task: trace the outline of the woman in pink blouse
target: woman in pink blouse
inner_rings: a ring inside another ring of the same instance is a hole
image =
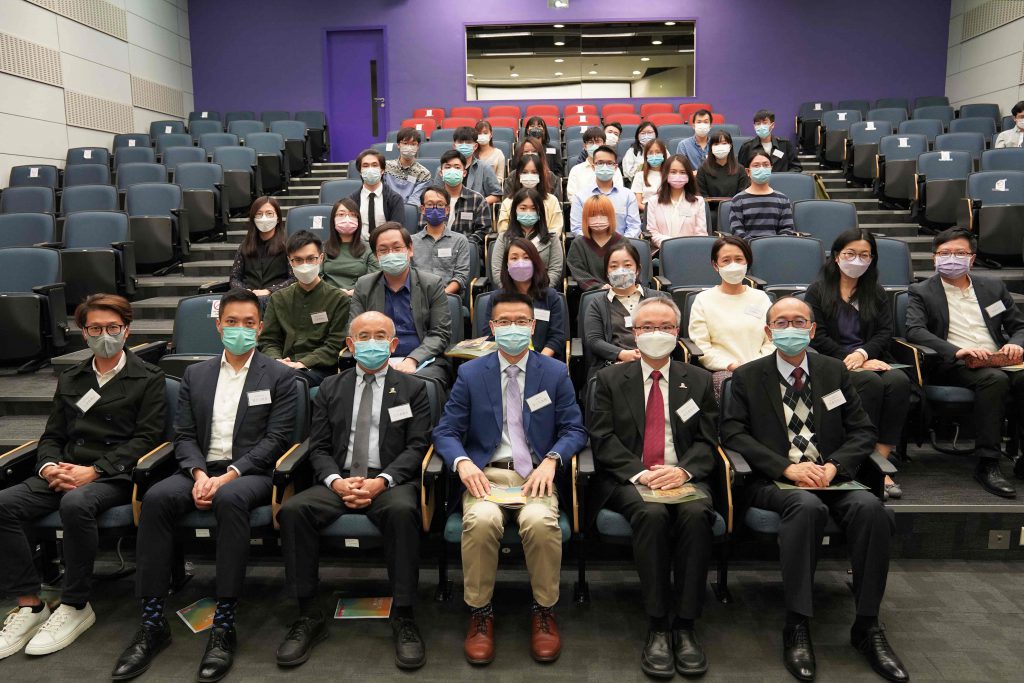
[[[648,201],[647,206],[647,229],[650,233],[653,250],[657,249],[665,239],[682,236],[708,235],[704,197],[698,196],[694,172],[685,155],[673,155],[662,165],[663,181],[656,201]]]

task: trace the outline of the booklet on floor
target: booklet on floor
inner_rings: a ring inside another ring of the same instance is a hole
[[[343,597],[338,600],[334,619],[384,619],[389,617],[392,605],[392,597],[369,597],[347,598]]]
[[[216,610],[217,602],[216,598],[203,598],[177,611],[176,613],[194,634],[202,632],[211,628]]]

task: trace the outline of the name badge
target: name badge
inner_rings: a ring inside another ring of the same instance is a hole
[[[131,147],[135,147],[136,145],[136,140],[132,139],[128,140],[128,146]]]
[[[448,258],[452,256],[452,248],[442,248],[437,250],[437,256],[441,258]]]
[[[630,316],[625,316],[624,319],[624,324],[626,328],[632,328],[633,326],[632,317]]]
[[[546,154],[556,154],[557,150],[556,149],[552,147],[548,147],[547,149],[546,147]]]
[[[323,229],[323,216],[312,216],[312,229]]]
[[[201,113],[201,118],[206,119],[208,118],[208,112],[204,112],[206,111],[202,112]]]
[[[876,129],[875,122],[873,121],[869,121],[865,122],[865,130],[868,131],[875,131]]]
[[[993,317],[1002,313],[1006,311],[1006,307],[1002,301],[997,301],[992,304],[986,307],[985,310],[989,317]]]
[[[90,389],[75,405],[80,409],[84,415],[100,398],[100,395],[94,389]]]
[[[39,168],[37,167],[31,167],[29,173],[29,177],[32,178],[38,178],[39,176]]]
[[[527,404],[531,412],[536,412],[552,403],[547,391],[543,391],[527,399]]]
[[[322,324],[328,322],[328,316],[326,312],[319,312],[311,314],[311,320],[313,324]]]
[[[411,418],[413,415],[409,403],[389,408],[389,417],[392,423]]]
[[[755,304],[749,304],[745,309],[745,314],[752,317],[760,319],[764,317],[764,313],[761,307]]]
[[[830,411],[846,403],[846,399],[841,390],[838,389],[823,397],[823,401],[826,409]]]
[[[167,134],[171,134],[173,129],[172,126],[165,126],[164,129],[164,133]]]
[[[776,157],[777,158],[783,158],[784,154],[783,153],[780,149],[776,149],[772,151],[772,156]]]
[[[92,150],[86,149],[88,150],[83,150],[83,158],[86,159],[91,159],[92,157]]]
[[[473,220],[474,216],[473,211],[461,211],[460,214],[460,220]]]
[[[219,318],[219,314],[220,300],[212,300],[211,303],[211,308],[209,318]]]
[[[393,143],[387,142],[389,143],[385,143],[385,151],[389,152],[393,151],[394,147],[394,143]]]
[[[248,406],[252,407],[269,404],[272,402],[271,395],[269,389],[265,389],[263,390],[251,391],[247,393]]]
[[[676,412],[680,419],[684,422],[688,421],[692,417],[699,412],[699,408],[693,399],[690,399],[680,407]]]
[[[550,321],[550,311],[546,309],[534,308],[534,316],[536,320],[543,321]]]

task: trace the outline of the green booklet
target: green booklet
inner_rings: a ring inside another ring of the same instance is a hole
[[[868,487],[856,481],[850,481],[844,482],[826,487],[808,487],[800,486],[787,482],[776,481],[775,483],[778,488],[782,490],[806,490],[829,491],[845,491],[868,490]]]
[[[890,368],[894,370],[903,369],[907,369],[913,366],[907,364],[895,363],[889,363]],[[858,372],[865,371],[865,368],[861,367],[862,368],[856,368],[853,372]],[[878,372],[883,372],[881,371],[875,371]]]
[[[195,634],[210,629],[212,626],[217,604],[216,598],[203,598],[177,611],[177,614],[190,629]]]
[[[706,496],[702,491],[691,484],[684,484],[678,487],[671,489],[652,489],[645,485],[639,484],[634,484],[642,499],[646,502],[669,504],[673,504],[704,499]]]
[[[389,617],[392,605],[392,597],[370,597],[348,598],[343,597],[338,600],[334,619],[384,619]]]

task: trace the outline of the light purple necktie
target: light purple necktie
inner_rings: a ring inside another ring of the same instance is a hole
[[[512,449],[512,456],[515,470],[523,479],[528,478],[533,470],[533,464],[526,438],[523,423],[523,403],[517,379],[520,370],[518,366],[510,365],[505,369],[508,377],[506,384],[505,397],[506,422]]]

